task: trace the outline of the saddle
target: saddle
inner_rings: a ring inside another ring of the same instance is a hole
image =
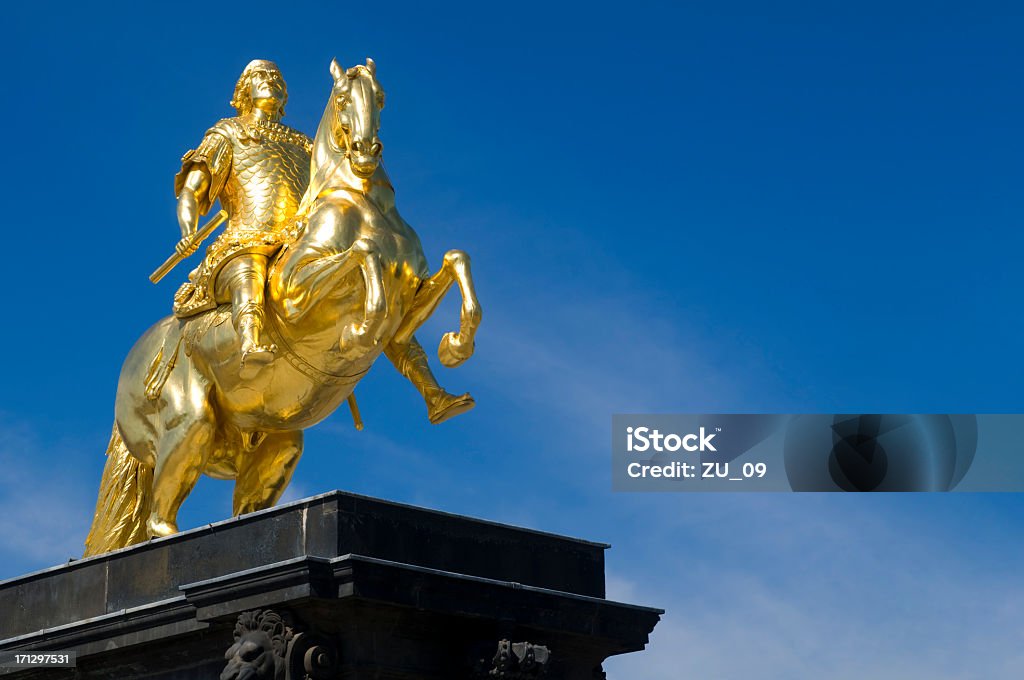
[[[189,280],[182,284],[174,296],[173,312],[176,317],[183,319],[218,307],[215,289],[218,274],[225,265],[235,258],[249,254],[260,254],[272,258],[287,241],[295,237],[289,230],[285,232],[238,230],[224,232],[207,250],[205,257],[198,267],[189,274]]]

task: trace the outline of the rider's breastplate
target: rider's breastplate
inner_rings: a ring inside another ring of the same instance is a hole
[[[174,314],[182,319],[216,307],[218,297],[216,286],[220,269],[236,257],[251,253],[270,256],[280,248],[309,181],[311,140],[307,137],[279,123],[252,124],[235,118],[221,120],[210,131],[199,150],[187,153],[178,181],[193,167],[201,163],[207,170],[210,179],[209,202],[217,197],[230,216],[227,228],[206,251],[206,256],[175,296]]]
[[[308,138],[279,123],[259,126],[246,126],[248,134],[231,134],[232,158],[231,169],[220,195],[221,204],[230,212],[228,230],[269,231],[280,229],[297,211],[300,201],[309,181],[310,154]]]

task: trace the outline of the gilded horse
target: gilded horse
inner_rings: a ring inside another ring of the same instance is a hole
[[[302,452],[303,430],[323,420],[350,396],[355,386],[383,352],[412,381],[411,363],[427,361],[413,334],[431,315],[454,282],[462,295],[459,330],[442,335],[438,353],[443,366],[457,367],[471,356],[481,315],[466,254],[448,250],[438,271],[431,276],[418,236],[396,211],[393,189],[380,162],[379,115],[385,99],[371,59],[345,70],[332,61],[333,88],[314,141],[309,184],[289,240],[272,262],[267,279],[265,329],[278,347],[274,360],[251,378],[239,378],[240,344],[224,307],[184,321],[168,316],[152,326],[135,344],[122,367],[115,404],[115,419],[93,524],[85,545],[89,556],[176,532],[177,512],[201,474],[235,481],[233,512],[237,515],[273,506],[284,492]],[[472,399],[444,394],[448,400],[437,407],[448,416],[472,406]]]

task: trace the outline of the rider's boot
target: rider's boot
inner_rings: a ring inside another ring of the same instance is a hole
[[[475,405],[475,401],[468,392],[461,395],[453,395],[440,388],[436,390],[422,393],[425,399],[428,409],[428,418],[432,424],[438,424],[472,409]]]
[[[428,416],[431,424],[437,424],[468,411],[475,406],[475,400],[467,393],[460,395],[453,395],[441,388],[429,367],[426,354],[421,345],[413,338],[408,344],[402,345],[391,344],[385,349],[385,353],[402,375],[408,379],[422,395],[428,409]]]
[[[264,314],[262,306],[250,300],[240,311],[236,318],[235,326],[241,341],[241,361],[239,374],[242,379],[247,380],[256,376],[262,367],[272,362],[276,351],[276,346],[272,344],[262,344],[260,337],[263,326]]]

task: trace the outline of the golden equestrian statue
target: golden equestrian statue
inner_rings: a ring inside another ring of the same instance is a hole
[[[394,190],[380,162],[379,115],[385,99],[370,59],[346,70],[331,62],[333,87],[314,141],[279,122],[288,95],[284,81],[273,62],[255,60],[244,69],[231,100],[239,115],[214,124],[197,149],[185,155],[175,185],[182,238],[175,255],[154,277],[194,250],[221,217],[200,231],[197,218],[218,200],[228,215],[228,225],[175,297],[174,314],[157,322],[133,346],[122,368],[115,403],[115,419],[92,527],[85,543],[87,557],[175,532],[178,509],[203,473],[218,479],[235,479],[233,512],[237,515],[273,506],[284,492],[302,452],[303,430],[324,419],[351,396],[355,386],[382,352],[423,395],[431,422],[441,422],[473,407],[470,395],[452,396],[439,386],[414,335],[455,282],[462,295],[459,330],[442,335],[438,356],[445,367],[459,366],[472,355],[481,313],[465,252],[448,250],[438,271],[431,276],[418,236],[396,211]]]

